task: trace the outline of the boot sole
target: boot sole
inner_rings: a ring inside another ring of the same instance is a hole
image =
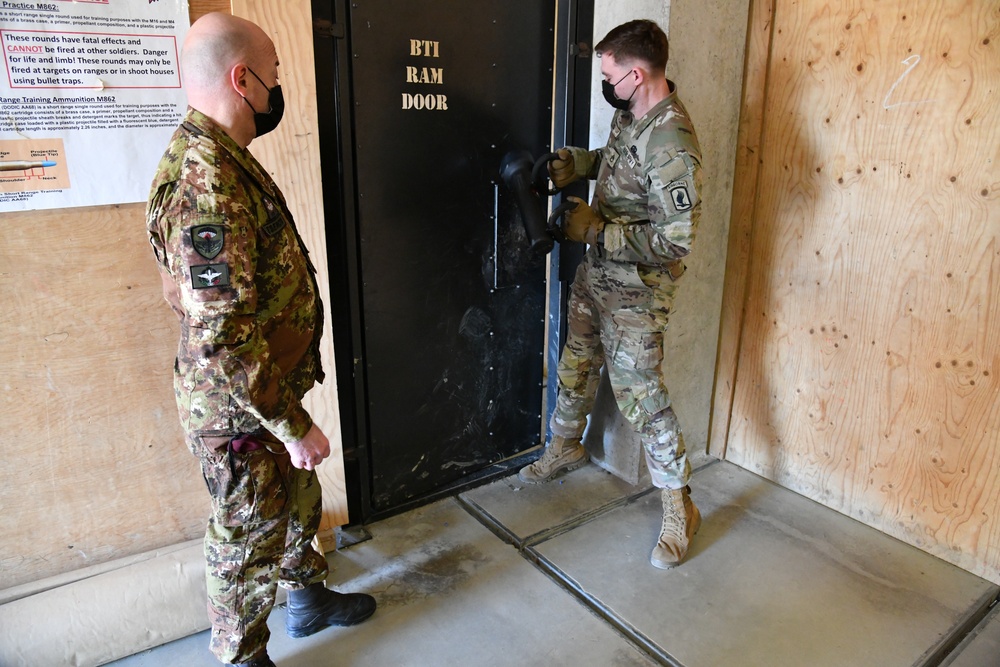
[[[553,480],[565,474],[581,468],[589,462],[589,455],[578,461],[563,467],[559,468],[547,477],[539,479],[525,479],[519,471],[517,476],[520,481],[527,484],[542,484]]]
[[[650,564],[654,567],[663,570],[667,570],[672,569],[680,565],[684,561],[675,562],[671,562],[657,561],[650,558]]]
[[[306,637],[321,631],[329,627],[344,627],[356,625],[368,619],[373,615],[375,610],[373,609],[370,613],[342,622],[335,622],[317,621],[313,623],[291,629],[286,626],[286,634],[292,638],[301,638]]]

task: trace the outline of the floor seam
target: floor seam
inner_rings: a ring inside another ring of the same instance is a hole
[[[454,497],[459,506],[463,509],[503,542],[514,547],[519,553],[524,547],[524,543],[514,532],[509,529],[500,521],[494,517],[486,510],[474,501],[456,495]]]
[[[522,549],[532,547],[564,534],[620,508],[625,507],[654,491],[655,487],[651,486],[635,493],[618,498],[590,511],[582,513],[569,520],[557,525],[532,534],[522,539]]]
[[[650,487],[637,493],[618,499],[556,527],[541,531],[522,540],[495,517],[473,500],[455,495],[457,504],[504,543],[513,547],[522,558],[543,574],[559,588],[569,594],[586,609],[600,619],[638,651],[659,664],[668,667],[685,667],[681,663],[638,630],[592,596],[563,572],[535,550],[533,546],[580,526],[613,510],[625,506],[654,491],[656,487]]]
[[[522,538],[491,513],[475,501],[458,493],[453,498],[464,510],[475,518],[505,543],[513,545],[520,552],[529,547],[537,545],[566,533],[608,513],[631,504],[656,490],[656,487],[649,486],[638,491],[612,500],[598,507],[575,516],[561,523],[534,533]]]
[[[969,613],[960,622],[956,623],[952,631],[942,639],[915,663],[914,667],[938,667],[954,656],[956,650],[961,646],[963,641],[988,617],[1000,598],[1000,587],[995,587],[971,606]]]
[[[566,591],[588,610],[602,620],[639,651],[659,664],[669,667],[684,667],[684,665],[656,643],[589,593],[581,586],[533,548],[529,546],[520,552],[523,558],[544,574],[560,588]]]

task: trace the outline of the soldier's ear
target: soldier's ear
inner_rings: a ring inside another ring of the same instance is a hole
[[[247,75],[248,69],[245,65],[238,63],[231,68],[230,73],[230,82],[233,88],[241,97],[245,97],[247,92]]]

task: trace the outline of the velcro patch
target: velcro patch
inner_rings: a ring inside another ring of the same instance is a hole
[[[693,204],[686,185],[681,184],[670,188],[669,192],[674,207],[676,211],[681,212],[687,211],[693,209]]]
[[[657,173],[663,185],[667,185],[679,179],[690,171],[689,167],[686,163],[682,156],[678,156],[659,169]]]
[[[264,202],[268,217],[267,221],[261,228],[268,236],[274,236],[284,227],[285,221],[284,217],[281,212],[271,199],[265,196]]]
[[[230,278],[228,264],[214,264],[190,266],[192,285],[193,289],[201,289],[226,286],[230,285]]]

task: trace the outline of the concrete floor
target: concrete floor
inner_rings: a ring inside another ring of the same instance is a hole
[[[279,606],[271,616],[271,656],[280,667],[452,666],[583,666],[788,667],[1000,666],[1000,606],[990,611],[999,587],[727,463],[713,462],[696,470],[692,495],[705,520],[685,564],[670,571],[657,570],[647,563],[660,525],[659,494],[645,485],[631,486],[592,464],[547,485],[527,486],[510,477],[370,525],[371,538],[328,555],[333,569],[328,584],[337,590],[371,592],[380,608],[369,621],[351,628],[334,628],[294,641],[283,634],[284,610]],[[205,632],[110,664],[121,667],[216,666]]]

